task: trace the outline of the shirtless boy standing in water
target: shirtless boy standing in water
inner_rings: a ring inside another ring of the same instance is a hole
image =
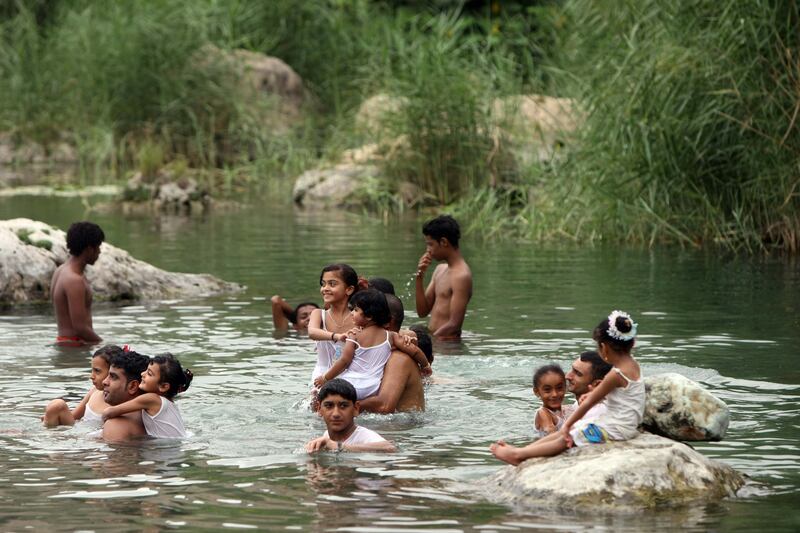
[[[66,243],[71,257],[54,272],[51,283],[51,293],[58,329],[56,344],[64,346],[79,346],[85,344],[96,344],[102,340],[93,330],[91,311],[92,297],[91,287],[84,273],[86,266],[94,264],[100,255],[100,246],[104,240],[104,233],[98,225],[90,222],[76,222],[67,230]]]
[[[426,251],[419,260],[416,276],[416,307],[419,317],[430,315],[429,329],[437,339],[459,339],[467,307],[472,294],[472,274],[458,247],[460,232],[459,224],[450,215],[442,215],[426,223],[422,230],[426,244]],[[430,284],[424,289],[424,279],[426,271],[433,260],[445,262],[436,266]]]

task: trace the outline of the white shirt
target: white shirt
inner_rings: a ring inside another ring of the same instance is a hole
[[[356,445],[386,442],[386,439],[384,438],[376,432],[361,426],[356,426],[356,428],[350,436],[346,440],[342,442],[342,445]],[[327,438],[330,438],[327,430],[323,436]]]

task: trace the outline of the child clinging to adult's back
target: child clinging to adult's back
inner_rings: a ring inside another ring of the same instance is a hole
[[[152,358],[146,370],[142,373],[139,388],[143,393],[131,400],[115,406],[109,406],[103,413],[103,419],[114,418],[130,412],[141,410],[144,428],[149,436],[157,438],[182,438],[186,436],[185,428],[181,414],[174,402],[175,396],[188,388],[193,378],[193,373],[189,369],[184,370],[179,362],[172,354],[166,353]]]
[[[390,312],[385,295],[376,289],[367,289],[354,293],[349,302],[353,322],[358,329],[352,337],[348,335],[340,358],[325,372],[314,380],[314,384],[318,388],[337,376],[349,382],[355,387],[359,400],[376,394],[379,390],[385,365],[394,349],[402,351],[413,358],[419,366],[422,374],[431,374],[431,367],[424,353],[413,343],[407,342],[397,333],[387,330],[386,326],[390,320]]]
[[[78,420],[100,426],[102,422],[101,414],[107,406],[103,394],[103,383],[109,371],[111,358],[123,352],[121,347],[114,345],[108,345],[100,348],[93,353],[91,360],[91,370],[90,379],[93,385],[75,409],[71,410],[63,399],[52,400],[47,406],[42,420],[45,426],[51,427],[61,425],[72,425]]]
[[[537,411],[535,416],[534,425],[536,432],[536,436],[540,437],[548,435],[560,429],[565,421],[565,412],[562,407],[566,389],[566,379],[564,371],[560,366],[553,364],[548,364],[537,369],[533,376],[533,393],[542,401],[542,405]]]

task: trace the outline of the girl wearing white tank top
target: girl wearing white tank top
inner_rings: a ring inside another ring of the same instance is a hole
[[[639,365],[631,354],[637,331],[637,325],[628,314],[620,311],[614,311],[594,329],[593,338],[598,343],[598,352],[613,368],[596,388],[592,390],[565,422],[560,430],[521,448],[506,444],[501,440],[491,445],[490,450],[498,459],[514,465],[530,458],[557,455],[573,445],[580,446],[617,440],[628,440],[638,435],[637,428],[643,417],[645,397],[645,390]],[[589,410],[605,398],[607,409],[604,414],[591,420],[581,420]]]
[[[144,393],[131,400],[115,406],[108,407],[103,413],[103,419],[114,418],[130,412],[141,411],[143,424],[148,435],[157,438],[182,438],[186,436],[185,427],[180,413],[173,400],[177,394],[186,390],[194,377],[191,371],[182,369],[179,361],[172,354],[164,354],[153,357],[148,367],[142,374],[139,389]]]
[[[332,366],[314,380],[315,386],[319,388],[326,382],[339,376],[352,384],[356,389],[359,400],[377,393],[379,388],[386,362],[394,349],[402,351],[414,359],[420,367],[420,371],[426,375],[431,373],[430,364],[422,351],[414,344],[405,342],[398,334],[384,329],[391,317],[385,295],[376,289],[365,289],[354,294],[350,300],[352,320],[358,329],[352,336],[348,335],[340,358],[334,362]]]

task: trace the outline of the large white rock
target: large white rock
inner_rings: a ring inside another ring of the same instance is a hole
[[[645,377],[646,396],[645,409],[642,426],[649,431],[677,440],[688,441],[717,441],[723,438],[729,425],[730,415],[726,404],[704,389],[697,383],[679,374],[668,373]]]
[[[49,299],[51,277],[55,269],[69,258],[65,241],[65,232],[41,222],[20,218],[0,222],[0,303],[8,304],[42,301]],[[187,298],[200,297],[242,290],[243,286],[221,280],[208,274],[191,274],[167,272],[131,257],[129,253],[105,242],[101,249],[101,256],[95,265],[87,267],[86,274],[96,299],[105,300]]]
[[[376,166],[369,164],[359,164],[343,163],[332,167],[310,170],[298,177],[293,188],[293,199],[297,204],[305,206],[317,206],[338,207],[357,204],[354,195],[363,185],[365,181],[379,176],[380,172]]]
[[[713,501],[732,496],[744,485],[744,477],[729,466],[707,458],[684,444],[651,434],[643,434],[629,441],[573,448],[555,457],[527,460],[517,467],[509,466],[492,476],[483,487],[489,500],[525,508],[559,508],[567,510],[625,510],[650,508],[663,504],[679,505],[684,503]]]

